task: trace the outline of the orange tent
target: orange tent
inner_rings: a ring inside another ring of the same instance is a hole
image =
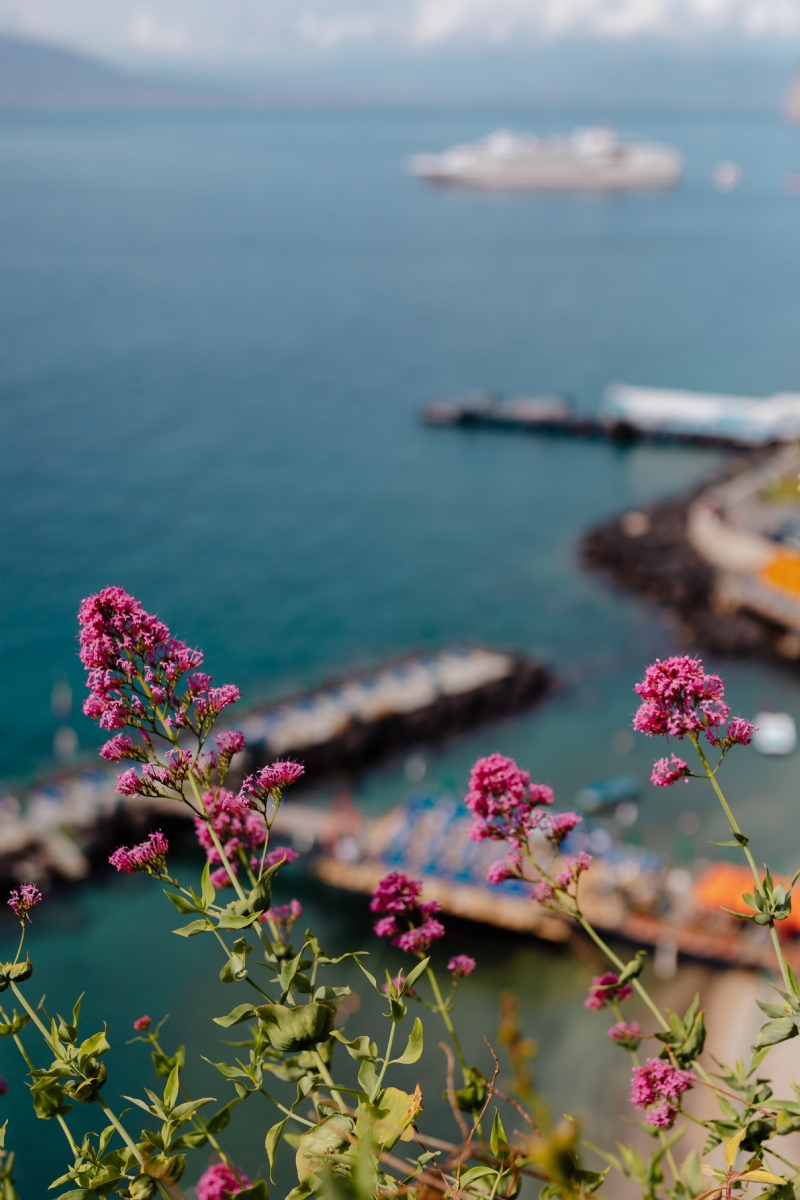
[[[721,862],[708,867],[694,883],[694,896],[698,908],[708,911],[719,911],[722,907],[741,912],[755,911],[746,906],[742,899],[743,892],[752,892],[754,882],[752,872],[747,866]],[[778,923],[776,927],[781,934],[800,933],[800,897],[788,918]],[[781,881],[779,876],[775,882]]]

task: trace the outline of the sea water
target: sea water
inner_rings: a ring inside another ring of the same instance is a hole
[[[569,806],[582,784],[625,769],[646,779],[657,745],[625,737],[635,700],[631,689],[646,663],[683,645],[669,616],[580,568],[579,535],[601,519],[687,487],[721,466],[722,454],[676,447],[634,447],[422,426],[418,411],[426,399],[493,387],[510,395],[565,393],[590,412],[610,380],[760,395],[800,387],[800,198],[787,190],[787,176],[800,168],[800,134],[772,116],[624,114],[619,126],[675,144],[685,157],[685,180],[675,192],[612,197],[478,194],[432,190],[404,173],[406,156],[482,135],[501,125],[547,133],[596,118],[596,113],[465,112],[27,116],[0,119],[0,678],[0,774],[17,780],[51,764],[54,733],[66,721],[88,753],[99,735],[81,715],[75,613],[81,597],[111,582],[129,589],[205,655],[218,682],[237,681],[249,702],[408,650],[473,639],[538,655],[552,664],[562,688],[538,709],[424,753],[426,788],[462,792],[474,757],[494,749],[513,754]],[[211,940],[173,938],[171,910],[150,880],[113,878],[56,893],[35,912],[29,940],[37,971],[28,990],[65,1012],[84,988],[87,1031],[110,1020],[109,1101],[148,1082],[143,1046],[124,1047],[135,1015],[171,1013],[165,1040],[187,1042],[191,1085],[224,1101],[231,1087],[198,1057],[223,1058],[209,1021],[242,998],[214,981],[221,964]],[[581,1012],[592,962],[524,939],[453,923],[443,952],[473,952],[480,967],[464,985],[463,1031],[471,1059],[489,1065],[481,1034],[495,1035],[499,985],[517,988],[527,1031],[541,1043],[537,1074],[558,1112],[579,1111],[595,1137],[609,1132],[610,1094],[624,1107],[625,1057],[604,1038],[605,1020]],[[729,792],[758,856],[782,868],[796,865],[796,759],[764,761],[748,749],[729,773]],[[680,862],[726,836],[711,795],[694,783],[660,794],[646,784],[633,837]],[[0,1045],[0,1070],[13,1086],[6,1100],[22,1195],[39,1196],[67,1160],[59,1131],[32,1118],[12,1044]],[[294,866],[284,887],[297,893],[332,949],[366,946],[381,969],[400,960],[372,937],[364,899],[320,891]],[[747,716],[769,705],[800,715],[800,689],[792,671],[719,661],[735,710]],[[356,802],[375,813],[410,789],[400,760],[352,782]],[[258,1168],[271,1112],[251,1099],[229,1139],[247,1169]],[[448,1118],[433,1115],[443,1076],[435,1052],[423,1080],[437,1132],[450,1137]],[[712,167],[723,158],[742,165],[742,185],[728,195],[713,190]],[[72,716],[51,713],[52,684],[68,679],[76,697]],[[376,1006],[351,971],[365,1005],[347,1026],[377,1028]],[[703,823],[692,845],[676,834],[676,816],[692,809]],[[11,952],[16,928],[2,925],[3,954]],[[75,1123],[97,1128],[94,1108]],[[39,1066],[47,1056],[25,1032]]]

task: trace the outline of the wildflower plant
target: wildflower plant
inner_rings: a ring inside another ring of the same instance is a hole
[[[80,997],[66,1017],[33,1000],[29,984],[35,966],[24,948],[41,895],[33,884],[20,884],[7,901],[21,924],[14,962],[0,963],[0,987],[16,1007],[0,1004],[0,1037],[11,1037],[27,1065],[31,1098],[37,1116],[60,1125],[71,1165],[52,1186],[56,1200],[84,1200],[115,1195],[124,1200],[180,1200],[189,1158],[199,1200],[267,1200],[276,1157],[293,1155],[297,1181],[286,1200],[381,1200],[404,1196],[511,1200],[529,1178],[543,1200],[583,1200],[602,1189],[612,1168],[636,1183],[645,1200],[795,1199],[800,1192],[800,1171],[771,1144],[776,1137],[800,1128],[799,1099],[777,1100],[758,1070],[767,1053],[800,1029],[800,988],[781,950],[774,926],[791,911],[791,886],[761,875],[716,779],[720,764],[733,747],[748,743],[753,727],[728,713],[722,682],[694,659],[678,658],[651,666],[638,690],[642,703],[634,723],[644,734],[692,742],[700,769],[673,758],[654,767],[659,786],[670,786],[691,774],[709,778],[731,823],[732,845],[743,849],[755,877],[742,918],[770,927],[782,980],[751,1061],[709,1072],[700,1060],[706,1037],[698,997],[684,1015],[661,1009],[643,985],[644,950],[624,963],[595,931],[581,909],[580,890],[591,856],[564,854],[565,841],[581,819],[576,813],[555,813],[553,792],[501,754],[478,760],[465,801],[472,814],[471,837],[504,843],[488,881],[524,880],[532,899],[580,926],[608,960],[609,969],[592,979],[585,1007],[615,1017],[606,1035],[631,1058],[631,1102],[657,1143],[649,1158],[622,1144],[615,1154],[593,1148],[601,1162],[583,1166],[579,1126],[570,1116],[552,1124],[528,1066],[536,1047],[521,1031],[515,997],[502,993],[500,1039],[513,1068],[511,1095],[498,1087],[499,1061],[489,1039],[481,1065],[466,1060],[454,1021],[456,992],[478,967],[473,957],[448,947],[447,984],[440,983],[429,952],[448,936],[439,905],[418,880],[394,871],[378,883],[371,901],[375,933],[404,954],[403,969],[378,982],[362,949],[330,958],[311,929],[298,936],[300,903],[273,904],[272,882],[296,854],[269,841],[285,792],[302,776],[302,765],[280,761],[249,776],[235,793],[225,786],[232,760],[245,746],[240,732],[213,732],[217,718],[239,698],[234,685],[216,686],[200,669],[203,660],[122,590],[110,587],[81,605],[81,649],[90,691],[85,710],[112,734],[100,752],[107,761],[124,764],[117,787],[124,796],[168,799],[188,807],[207,861],[195,887],[172,874],[167,839],[159,832],[110,856],[121,873],[141,872],[160,884],[185,923],[174,931],[180,938],[209,935],[220,949],[220,980],[234,988],[232,1009],[214,1019],[230,1050],[215,1064],[228,1094],[223,1101],[190,1095],[183,1076],[187,1050],[163,1043],[163,1023],[143,1014],[133,1022],[134,1038],[149,1050],[157,1086],[127,1097],[122,1114],[108,1072],[109,1030],[82,1031]],[[443,1091],[455,1125],[452,1142],[425,1132],[424,1107],[437,1099],[392,1083],[394,1066],[414,1066],[429,1050],[421,1008],[445,1026]],[[673,1154],[687,1093],[700,1085],[717,1093],[721,1117],[704,1122],[708,1149],[724,1144],[724,1170],[688,1156],[679,1169]],[[346,1038],[337,1017],[350,988],[336,979],[342,961],[354,962],[384,1008],[388,1032],[380,1044],[365,1033]],[[250,1177],[226,1150],[226,1129],[245,1102],[263,1112],[265,1173]],[[97,1106],[101,1130],[76,1140],[68,1116],[76,1104]],[[5,1149],[5,1125],[0,1130],[0,1200],[15,1200],[12,1154]],[[649,1031],[621,1010],[635,995],[648,1014]],[[285,1102],[273,1090],[275,1080],[294,1087]],[[407,1028],[411,1003],[420,1006]],[[711,767],[706,745],[719,756]]]

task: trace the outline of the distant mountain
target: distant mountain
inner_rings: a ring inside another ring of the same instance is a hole
[[[34,111],[85,110],[114,109],[118,110],[238,108],[249,105],[245,94],[220,89],[180,86],[127,74],[87,55],[43,43],[0,35],[0,110]]]

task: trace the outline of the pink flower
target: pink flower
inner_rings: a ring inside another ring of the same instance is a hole
[[[0,1077],[0,1097],[8,1094],[10,1090],[10,1086],[6,1080]]]
[[[371,911],[389,914],[375,923],[374,930],[377,935],[391,937],[394,945],[407,952],[425,953],[432,942],[445,935],[444,926],[431,915],[442,908],[438,901],[420,901],[423,883],[410,879],[404,872],[391,872],[380,881],[375,890],[370,905]],[[405,916],[410,926],[406,931],[400,932],[397,916]]]
[[[685,656],[673,656],[664,661],[658,660],[646,670],[644,680],[635,686],[635,690],[643,701],[634,717],[633,728],[650,736],[666,736],[681,739],[690,733],[709,732],[714,736],[716,728],[729,718],[729,707],[724,701],[724,686],[719,676],[706,674],[701,660]]]
[[[119,871],[129,873],[140,871],[158,877],[163,876],[166,871],[166,856],[169,846],[168,840],[159,830],[150,834],[146,841],[130,848],[120,847],[109,857],[109,863]]]
[[[626,1049],[632,1051],[637,1049],[642,1039],[642,1032],[640,1027],[637,1022],[626,1023],[625,1021],[618,1021],[607,1031],[609,1038]]]
[[[476,966],[476,960],[468,955],[463,954],[452,957],[448,963],[447,969],[452,972],[454,981],[460,980],[462,978],[471,974],[474,970]]]
[[[486,879],[491,884],[498,884],[508,879],[521,877],[522,871],[522,860],[521,853],[518,847],[512,847],[503,858],[492,863],[487,871]]]
[[[129,768],[118,777],[118,782],[115,790],[119,794],[127,796],[134,796],[143,792],[143,786],[139,776],[134,768]]]
[[[673,753],[669,759],[665,757],[656,761],[651,774],[651,782],[654,786],[667,787],[679,781],[688,782],[688,778],[691,774],[688,764]]]
[[[428,919],[421,926],[410,929],[393,939],[393,944],[404,951],[419,954],[427,952],[432,942],[444,936],[445,928],[440,922],[434,919]]]
[[[195,710],[202,721],[206,723],[204,719],[210,717],[215,717],[226,707],[238,701],[241,697],[240,689],[236,685],[228,684],[215,688],[210,688],[206,691],[200,692],[194,699]]]
[[[226,867],[220,867],[210,873],[209,879],[215,890],[220,890],[227,886],[233,886]],[[232,862],[231,866],[234,874],[238,876],[238,864]]]
[[[401,914],[409,911],[416,906],[423,887],[422,882],[411,880],[408,875],[402,872],[391,872],[381,880],[375,889],[370,904],[371,911]]]
[[[265,857],[265,864],[268,868],[280,862],[286,865],[290,864],[300,858],[300,854],[291,847],[287,846],[280,846],[268,852]]]
[[[548,817],[545,827],[545,837],[556,846],[560,845],[566,838],[584,818],[573,812],[569,812]]]
[[[652,1058],[645,1065],[633,1069],[631,1089],[631,1103],[640,1110],[648,1110],[644,1121],[654,1127],[663,1129],[671,1127],[677,1115],[680,1098],[685,1091],[693,1087],[694,1078],[691,1072],[680,1070],[664,1059]]]
[[[30,909],[42,900],[42,894],[33,883],[21,884],[18,889],[12,890],[7,903],[18,917],[30,920],[28,914]]]
[[[520,769],[514,760],[496,753],[477,760],[470,775],[469,788],[465,803],[473,814],[469,835],[472,840],[479,842],[488,838],[497,839],[527,840],[533,830],[542,823],[544,813],[536,806],[552,804],[553,792],[547,785],[530,783],[530,774]]]
[[[143,748],[136,745],[128,734],[117,734],[106,742],[99,751],[101,757],[109,761],[119,761],[123,759],[133,759],[141,761],[147,761],[147,753]]]
[[[203,801],[209,820],[198,817],[193,818],[198,840],[205,851],[208,860],[213,866],[222,862],[209,830],[210,823],[223,846],[224,852],[229,859],[237,857],[240,850],[250,858],[251,865],[256,870],[260,863],[257,852],[264,846],[268,831],[262,814],[242,807],[234,794],[221,786],[203,794]],[[226,886],[231,882],[224,868],[222,873],[215,874],[222,881],[218,886]],[[280,855],[289,861],[286,849],[280,847]],[[236,871],[236,863],[232,863]]]
[[[628,999],[632,994],[632,989],[629,983],[619,985],[619,976],[609,971],[599,976],[593,977],[587,998],[584,1002],[584,1006],[592,1011],[599,1011],[604,1008],[612,1001],[620,1001]]]
[[[584,851],[580,851],[576,856],[564,860],[564,865],[555,877],[555,883],[559,888],[568,889],[572,884],[577,882],[581,874],[589,869],[593,860],[591,855]]]
[[[548,904],[556,895],[555,889],[549,880],[543,878],[532,887],[530,894],[531,898],[542,904]]]
[[[197,1200],[231,1200],[241,1192],[251,1187],[251,1181],[238,1167],[235,1175],[224,1162],[218,1162],[209,1167],[200,1178],[196,1187]]]
[[[245,737],[243,733],[236,731],[228,731],[217,735],[216,741],[219,754],[231,758],[235,755],[243,750],[245,746]]]
[[[134,1020],[133,1027],[136,1031],[141,1032],[148,1031],[152,1023],[152,1018],[148,1015],[144,1015]]]
[[[729,745],[749,745],[756,728],[752,723],[740,717],[735,717],[729,721],[723,741]]]
[[[271,920],[277,925],[285,927],[286,931],[288,932],[297,919],[302,915],[302,906],[298,900],[294,899],[287,905],[273,907],[266,911],[261,917],[261,922],[264,923]]]
[[[265,806],[271,797],[280,798],[283,790],[297,781],[305,773],[305,767],[299,763],[287,760],[274,762],[271,766],[266,767],[245,778],[239,793],[239,802],[245,807],[252,807],[254,800]]]

